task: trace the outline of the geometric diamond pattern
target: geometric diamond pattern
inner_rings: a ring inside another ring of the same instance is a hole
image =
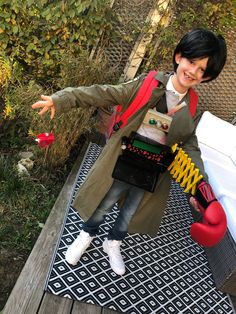
[[[65,262],[64,257],[67,248],[79,234],[82,221],[79,215],[73,208],[71,204],[75,194],[86,177],[93,164],[101,152],[101,148],[97,145],[92,143],[89,147],[80,169],[67,211],[63,227],[48,275],[45,289],[49,292],[61,296],[84,302],[95,304],[125,313],[136,314],[152,313],[167,314],[200,314],[204,313],[215,314],[234,314],[228,295],[217,290],[208,263],[204,250],[193,241],[189,234],[189,227],[193,221],[188,203],[185,194],[178,184],[173,181],[164,216],[157,236],[153,238],[145,234],[131,234],[122,242],[121,249],[126,268],[125,276],[118,276],[111,270],[107,256],[102,249],[102,243],[117,214],[118,209],[116,205],[107,216],[104,223],[101,227],[98,236],[93,240],[91,245],[76,266],[71,266]]]

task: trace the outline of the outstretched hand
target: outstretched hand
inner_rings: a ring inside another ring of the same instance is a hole
[[[41,95],[41,97],[42,101],[39,101],[33,104],[32,107],[34,109],[42,109],[39,111],[39,115],[43,115],[44,114],[48,111],[50,111],[50,118],[53,119],[55,115],[56,110],[51,97],[49,96]]]

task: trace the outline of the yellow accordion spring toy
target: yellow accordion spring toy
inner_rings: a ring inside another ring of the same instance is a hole
[[[187,153],[185,153],[183,149],[178,147],[178,144],[176,144],[171,147],[174,154],[177,150],[178,151],[175,158],[168,168],[169,171],[175,181],[180,184],[180,186],[184,188],[184,192],[186,193],[190,193],[195,196],[196,188],[197,184],[203,177],[200,173],[199,169],[195,167],[195,165],[190,158]]]

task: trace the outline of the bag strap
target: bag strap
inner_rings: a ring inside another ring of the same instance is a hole
[[[198,96],[196,92],[193,88],[190,88],[189,92],[190,94],[189,99],[190,97],[189,109],[191,116],[194,117],[196,112],[198,101]]]
[[[146,104],[151,96],[153,88],[157,87],[159,82],[159,81],[155,79],[155,75],[158,73],[155,71],[150,71],[144,80],[144,81],[139,89],[137,94],[135,98],[125,112],[116,118],[116,120],[114,126],[113,125],[114,130],[117,130],[124,127],[128,122],[129,118],[133,115]],[[119,112],[120,108],[120,106],[119,105],[116,111]]]
[[[144,80],[135,98],[132,102],[128,108],[124,113],[120,115],[120,114],[122,110],[122,106],[117,104],[116,109],[116,114],[118,114],[116,117],[111,129],[113,129],[114,131],[118,131],[119,129],[124,127],[128,122],[129,118],[133,115],[147,103],[151,96],[152,92],[152,90],[156,87],[158,87],[159,82],[155,77],[157,73],[157,71],[150,71]],[[193,88],[190,88],[189,93],[190,91],[190,101],[189,108],[191,116],[194,117],[196,110],[198,102],[198,96],[196,92],[195,92]],[[112,131],[113,130],[109,130],[109,135],[111,135]]]

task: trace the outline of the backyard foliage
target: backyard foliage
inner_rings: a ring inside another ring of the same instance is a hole
[[[40,231],[55,201],[58,192],[57,188],[48,189],[42,184],[42,180],[37,179],[36,173],[29,177],[19,177],[17,173],[16,168],[12,162],[12,159],[4,158],[7,156],[0,156],[0,180],[1,184],[0,195],[0,211],[1,217],[0,228],[1,248],[10,248],[16,250],[30,250]],[[57,185],[56,178],[54,178],[55,182],[54,188]],[[9,213],[9,208],[11,209]]]
[[[226,35],[232,29],[236,27],[236,0],[228,0],[224,1],[220,0],[209,0],[211,1],[201,0],[191,1],[191,5],[188,1],[173,0],[172,5],[172,12],[173,12],[170,23],[167,27],[159,27],[151,44],[150,45],[148,54],[146,55],[146,59],[141,70],[145,69],[146,70],[158,67],[158,69],[172,69],[171,65],[172,63],[172,55],[176,44],[183,35],[188,31],[194,28],[201,27],[209,29],[219,34]]]
[[[0,68],[1,72],[0,79],[0,129],[1,147],[21,148],[22,149],[34,144],[34,139],[38,133],[53,131],[56,141],[47,153],[46,163],[52,167],[62,165],[68,157],[71,149],[75,144],[79,136],[90,129],[95,123],[91,118],[94,110],[76,110],[51,121],[47,117],[43,119],[36,114],[31,108],[32,104],[39,99],[41,94],[50,94],[54,91],[68,86],[89,85],[95,83],[102,83],[108,80],[112,82],[111,73],[105,58],[100,53],[96,59],[90,60],[89,55],[101,29],[109,32],[111,19],[110,0],[97,0],[76,1],[72,0],[62,1],[22,1],[14,0],[10,1],[0,1],[0,53]],[[38,158],[45,162],[45,151],[36,150]]]
[[[86,0],[80,1],[70,0],[60,1],[42,0],[38,1],[30,0],[2,0],[0,3],[0,49],[13,60],[17,60],[24,68],[36,78],[44,79],[52,77],[57,74],[58,68],[58,63],[63,53],[70,50],[74,54],[78,54],[84,49],[90,50],[97,38],[101,29],[108,30],[111,28],[110,17],[111,12],[109,6],[110,0]]]
[[[6,86],[10,78],[11,74],[11,68],[10,64],[7,59],[2,56],[0,56],[0,86],[2,87]]]

